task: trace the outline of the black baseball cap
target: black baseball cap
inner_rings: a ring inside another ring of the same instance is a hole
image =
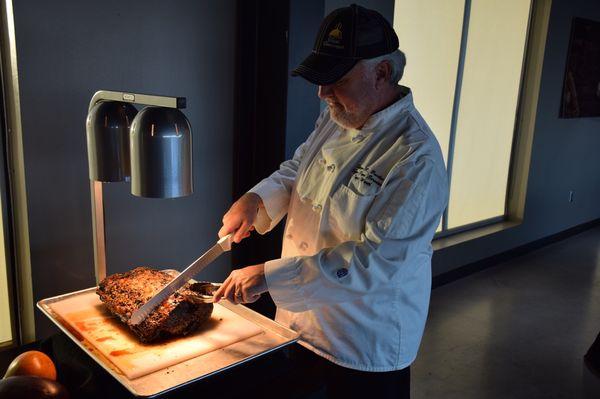
[[[393,52],[399,47],[398,37],[390,24],[381,14],[375,11],[353,4],[348,7],[339,8],[331,12],[323,21],[318,32],[312,53],[297,67],[292,71],[291,76],[301,76],[312,83],[319,85],[325,85],[334,83],[346,74],[360,60],[373,58]]]

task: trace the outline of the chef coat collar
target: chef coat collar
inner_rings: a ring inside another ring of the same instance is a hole
[[[361,129],[355,129],[364,135],[368,134],[380,127],[398,118],[404,111],[413,107],[412,91],[408,87],[400,85],[400,91],[402,95],[399,100],[398,100],[389,106],[378,112],[370,116]]]

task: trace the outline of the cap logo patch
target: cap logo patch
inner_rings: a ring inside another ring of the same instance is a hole
[[[342,32],[341,27],[342,29],[342,24],[340,23],[338,23],[334,29],[330,31],[329,36],[330,39],[338,40],[338,41],[342,40]]]
[[[343,37],[342,28],[342,24],[340,21],[329,33],[326,40],[322,43],[325,46],[333,47],[339,49],[343,49],[344,47],[342,41]]]

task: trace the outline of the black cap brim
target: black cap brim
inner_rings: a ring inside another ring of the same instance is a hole
[[[300,64],[300,65],[291,72],[291,76],[300,76],[312,83],[318,85],[328,85],[336,82],[352,69],[360,59],[334,57],[313,52]]]

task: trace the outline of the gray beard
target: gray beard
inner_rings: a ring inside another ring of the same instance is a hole
[[[342,110],[336,109],[335,111],[333,108],[329,107],[331,117],[334,122],[343,128],[350,129],[354,129],[359,128],[365,123],[362,119],[355,115],[350,114]]]

